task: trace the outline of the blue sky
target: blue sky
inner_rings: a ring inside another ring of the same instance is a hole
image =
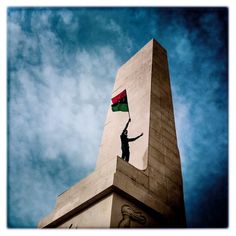
[[[228,25],[228,8],[8,8],[7,26],[8,58],[8,211],[8,227],[36,227],[37,222],[54,208],[56,196],[94,170],[106,114],[110,103],[111,93],[117,69],[152,38],[156,39],[167,49],[178,139],[182,165],[187,223],[189,227],[227,227],[228,191]]]

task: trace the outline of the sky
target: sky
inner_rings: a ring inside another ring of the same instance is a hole
[[[7,17],[7,102],[8,106],[7,119],[8,134],[7,167],[7,219],[8,227],[17,228],[33,228],[37,226],[38,221],[53,210],[57,196],[71,186],[88,175],[94,170],[105,120],[117,69],[154,37],[167,50],[178,142],[181,157],[187,225],[191,228],[228,227],[228,12],[227,8],[8,8]]]

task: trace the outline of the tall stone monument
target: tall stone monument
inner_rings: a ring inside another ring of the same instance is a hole
[[[128,112],[113,112],[109,106],[95,171],[87,177],[67,190],[57,197],[55,209],[47,216],[39,222],[38,227],[43,228],[53,227],[58,228],[99,228],[103,227],[108,228],[130,227],[137,228],[153,227],[158,228],[174,228],[186,227],[183,187],[180,158],[177,142],[170,82],[167,57],[167,51],[154,39],[148,43],[118,70],[112,94],[112,98],[126,88],[131,119],[128,129],[130,137],[135,136],[143,131],[144,135],[134,142],[130,143],[130,159],[129,163],[121,159],[120,136],[128,120]]]

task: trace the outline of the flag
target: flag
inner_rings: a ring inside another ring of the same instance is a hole
[[[112,100],[112,104],[111,107],[113,112],[120,111],[124,112],[128,112],[129,111],[127,97],[126,90],[123,91],[119,94],[113,98],[110,100]]]

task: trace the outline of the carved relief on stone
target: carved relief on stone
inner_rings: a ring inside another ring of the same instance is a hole
[[[137,212],[133,210],[130,206],[125,204],[121,208],[121,212],[123,216],[122,220],[119,222],[118,227],[121,228],[130,228],[131,226],[131,221],[134,221],[139,223],[140,224],[144,225],[146,223],[146,219],[145,217],[141,212]]]

